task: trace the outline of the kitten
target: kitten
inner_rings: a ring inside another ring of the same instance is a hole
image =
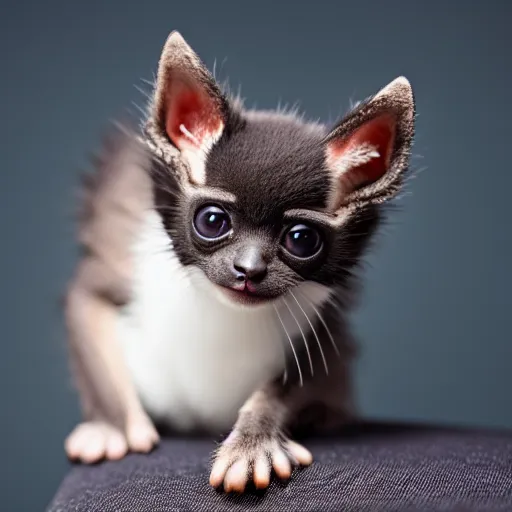
[[[215,454],[209,483],[242,492],[250,479],[260,488],[268,487],[272,468],[282,478],[290,477],[293,465],[309,465],[313,459],[309,451],[288,436],[310,428],[331,429],[354,417],[349,371],[354,345],[347,322],[356,269],[384,213],[382,206],[399,191],[407,169],[414,128],[414,98],[409,82],[402,76],[358,106],[331,129],[305,121],[292,114],[247,110],[225,94],[181,35],[173,31],[164,46],[149,114],[140,135],[120,132],[109,140],[86,189],[80,233],[83,254],[67,295],[66,311],[71,359],[85,418],[65,440],[68,457],[90,463],[103,459],[120,459],[129,451],[148,452],[159,440],[155,424],[183,432],[231,433]]]

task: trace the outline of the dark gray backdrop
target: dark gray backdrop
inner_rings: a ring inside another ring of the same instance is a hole
[[[152,76],[162,44],[170,30],[178,28],[211,68],[216,57],[221,77],[229,77],[251,104],[266,108],[298,100],[311,118],[333,119],[348,108],[349,101],[364,98],[400,74],[406,74],[416,90],[418,111],[415,168],[428,168],[409,184],[410,193],[401,200],[402,210],[383,233],[368,270],[365,300],[356,320],[363,348],[356,380],[364,412],[379,417],[512,427],[512,348],[510,328],[512,238],[508,203],[512,181],[510,131],[512,87],[510,57],[512,2],[407,1],[219,2],[90,0],[86,2],[2,1],[0,14],[1,90],[1,187],[2,351],[0,440],[4,443],[0,499],[2,510],[43,510],[66,468],[61,442],[80,416],[68,381],[58,300],[75,261],[72,224],[73,188],[88,151],[95,148],[107,118],[122,113],[132,100],[144,101],[132,85]]]

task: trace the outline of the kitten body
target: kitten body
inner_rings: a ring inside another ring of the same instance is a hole
[[[243,490],[250,476],[258,487],[267,487],[271,468],[281,477],[289,477],[293,463],[310,464],[312,455],[286,435],[307,427],[333,428],[354,417],[349,367],[354,345],[347,321],[357,267],[383,215],[382,205],[400,191],[414,132],[414,100],[409,83],[401,77],[361,104],[332,128],[307,122],[291,114],[248,111],[222,93],[202,62],[176,31],[169,38],[162,53],[152,102],[141,135],[121,131],[107,141],[86,190],[80,235],[84,252],[69,290],[66,311],[72,364],[85,419],[66,439],[67,454],[84,462],[121,458],[129,451],[148,451],[159,441],[155,423],[186,432],[198,430],[216,433],[232,432],[216,453],[209,483],[230,490]]]

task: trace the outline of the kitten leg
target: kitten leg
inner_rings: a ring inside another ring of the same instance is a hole
[[[118,312],[116,306],[101,298],[95,296],[88,291],[79,288],[72,291],[68,299],[67,316],[70,327],[70,355],[75,368],[76,381],[82,400],[82,405],[85,421],[76,427],[65,442],[66,451],[69,457],[88,463],[95,462],[103,458],[114,459],[121,458],[129,450],[140,452],[147,452],[158,442],[158,435],[151,421],[143,409],[125,364],[116,336],[115,323]],[[95,262],[85,262],[85,268],[89,264],[92,271]]]
[[[217,487],[223,484],[226,491],[243,492],[248,482],[252,480],[257,488],[268,488],[272,468],[278,477],[285,479],[290,477],[294,466],[309,466],[314,458],[308,450],[285,435],[285,427],[294,433],[309,434],[313,432],[332,431],[352,420],[355,414],[355,407],[353,403],[350,374],[350,363],[354,354],[354,342],[346,325],[340,318],[335,309],[326,308],[323,317],[326,329],[317,333],[322,350],[311,354],[315,375],[308,375],[301,387],[296,374],[292,379],[291,372],[286,384],[277,379],[252,395],[242,407],[232,432],[216,452],[210,476],[210,485]],[[326,370],[325,361],[330,363]],[[336,347],[330,340],[336,340]]]
[[[121,307],[130,302],[133,271],[131,248],[139,231],[144,212],[151,206],[151,189],[148,169],[150,158],[144,147],[129,133],[121,131],[110,136],[105,142],[102,156],[96,160],[96,172],[84,190],[85,198],[80,229],[80,238],[84,253],[67,295],[65,315],[68,329],[69,353],[73,372],[81,400],[84,420],[67,438],[65,447],[69,457],[87,462],[94,462],[103,458],[116,459],[121,457],[129,450],[141,452],[148,452],[158,441],[157,432],[141,404],[125,363],[116,331],[117,318]]]

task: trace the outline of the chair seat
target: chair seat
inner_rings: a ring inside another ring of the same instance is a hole
[[[335,436],[304,440],[305,445],[312,450],[315,460],[312,466],[295,472],[287,484],[274,481],[266,492],[253,491],[241,496],[226,495],[209,487],[208,476],[210,457],[214,444],[212,440],[200,439],[167,438],[149,455],[132,454],[120,461],[103,463],[93,466],[74,465],[62,483],[47,512],[88,511],[139,511],[143,512],[178,511],[329,511],[450,510],[485,511],[512,510],[512,432],[483,431],[402,425],[368,423],[347,429]]]

